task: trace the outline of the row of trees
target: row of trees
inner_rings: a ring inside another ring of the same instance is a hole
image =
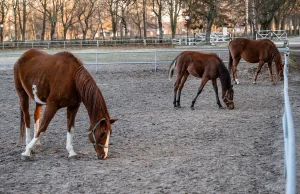
[[[287,27],[296,30],[299,25],[300,0],[195,0],[0,0],[0,37],[2,42],[4,37],[9,37],[13,40],[40,39],[42,40],[59,38],[67,39],[67,33],[72,34],[71,38],[81,35],[82,39],[94,39],[99,31],[103,34],[105,30],[112,32],[112,38],[116,38],[118,32],[126,37],[130,34],[141,38],[146,37],[148,29],[154,29],[158,31],[158,37],[163,38],[165,28],[169,28],[171,32],[171,36],[174,37],[176,33],[181,32],[178,26],[179,21],[185,23],[185,28],[196,30],[200,28],[205,30],[207,42],[213,26],[221,27],[225,26],[233,28],[243,26],[245,29],[245,36],[248,32],[252,34],[259,29],[271,29],[273,23],[275,29],[286,29]],[[190,20],[182,21],[183,16],[189,16]],[[57,34],[62,34],[61,37],[57,37]]]

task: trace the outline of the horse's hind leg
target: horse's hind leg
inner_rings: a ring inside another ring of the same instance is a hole
[[[239,63],[241,58],[237,58],[233,57],[233,66],[232,70],[233,80],[234,83],[239,84],[239,82],[237,78],[237,67]]]
[[[29,157],[32,149],[39,139],[40,134],[46,130],[50,122],[54,116],[58,109],[55,105],[47,105],[45,110],[44,113],[41,124],[40,129],[39,127],[38,131],[34,137],[26,147],[25,153],[24,151],[22,154],[22,156],[27,157]]]
[[[270,79],[275,86],[275,82],[272,71],[272,61],[270,62],[268,62],[268,66],[270,77]]]
[[[39,129],[39,123],[41,112],[42,107],[43,105],[37,103],[36,106],[36,107],[34,115],[35,124],[34,125],[34,137],[35,137]],[[38,140],[36,144],[37,145],[41,145],[40,140]]]
[[[25,122],[26,138],[26,144],[27,146],[30,142],[32,138],[31,135],[30,122],[29,105],[29,97],[23,88],[18,88],[17,90],[20,100],[21,118],[21,134],[23,137],[24,131],[23,133],[24,129],[22,126]]]
[[[181,80],[179,87],[178,95],[177,99],[177,103],[178,107],[182,107],[180,105],[181,92],[187,79],[189,75],[190,74],[186,71],[184,75]]]
[[[218,80],[214,79],[212,81],[213,86],[216,96],[216,100],[219,107],[220,108],[222,108],[222,106],[219,99],[218,92],[217,81]]]
[[[208,81],[209,80],[206,76],[202,76],[204,77],[202,78],[200,86],[198,90],[197,94],[192,102],[191,107],[191,109],[194,109],[194,105],[196,101],[196,100],[202,91],[205,85]]]
[[[74,128],[75,118],[80,105],[72,107],[67,107],[67,135],[66,148],[69,154],[69,156],[67,157],[71,158],[76,157],[77,154],[74,152],[72,142],[73,144]]]
[[[178,73],[177,76],[176,83],[175,81],[174,88],[174,98],[173,103],[175,109],[177,106],[177,94],[179,86],[181,82],[181,80],[183,76]]]

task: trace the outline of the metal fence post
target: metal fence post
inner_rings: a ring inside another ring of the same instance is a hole
[[[155,60],[154,64],[155,62],[154,70],[156,73],[157,69],[157,51],[155,51]]]
[[[288,50],[284,55],[285,57],[284,74],[284,101],[285,99],[284,107],[284,111],[283,120],[286,119],[286,123],[283,123],[283,128],[288,128],[283,130],[285,130],[284,135],[285,150],[288,150],[285,154],[286,166],[285,165],[286,171],[286,194],[292,194],[296,193],[296,181],[295,154],[295,148],[294,127],[293,120],[292,116],[290,103],[288,93],[288,65],[289,55]]]
[[[96,53],[96,71],[98,74],[98,53]]]

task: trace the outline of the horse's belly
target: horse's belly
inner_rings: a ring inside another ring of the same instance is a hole
[[[259,62],[259,58],[258,54],[250,53],[246,53],[248,54],[242,54],[241,57],[246,61],[250,63],[258,63]]]
[[[200,78],[202,77],[203,71],[199,70],[197,70],[194,68],[189,67],[188,70],[188,71],[192,76]]]

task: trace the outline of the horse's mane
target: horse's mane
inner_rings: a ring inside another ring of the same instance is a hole
[[[78,91],[82,101],[85,105],[88,111],[90,118],[94,120],[98,119],[100,119],[96,117],[101,113],[105,115],[105,116],[109,116],[107,107],[105,103],[104,97],[103,97],[101,92],[96,83],[90,74],[83,66],[84,65],[80,65],[76,71],[74,77],[74,78],[76,85],[77,91]]]
[[[231,86],[231,79],[230,74],[227,68],[222,60],[218,57],[217,57],[220,63],[219,66],[220,79],[222,83],[222,86],[224,83],[224,87],[227,89],[229,89]]]
[[[280,69],[281,71],[283,67],[282,66],[282,58],[280,53],[275,44],[274,43],[274,47],[271,49],[270,53],[272,60],[273,61],[275,62],[275,66],[276,66],[277,73],[279,73]]]

